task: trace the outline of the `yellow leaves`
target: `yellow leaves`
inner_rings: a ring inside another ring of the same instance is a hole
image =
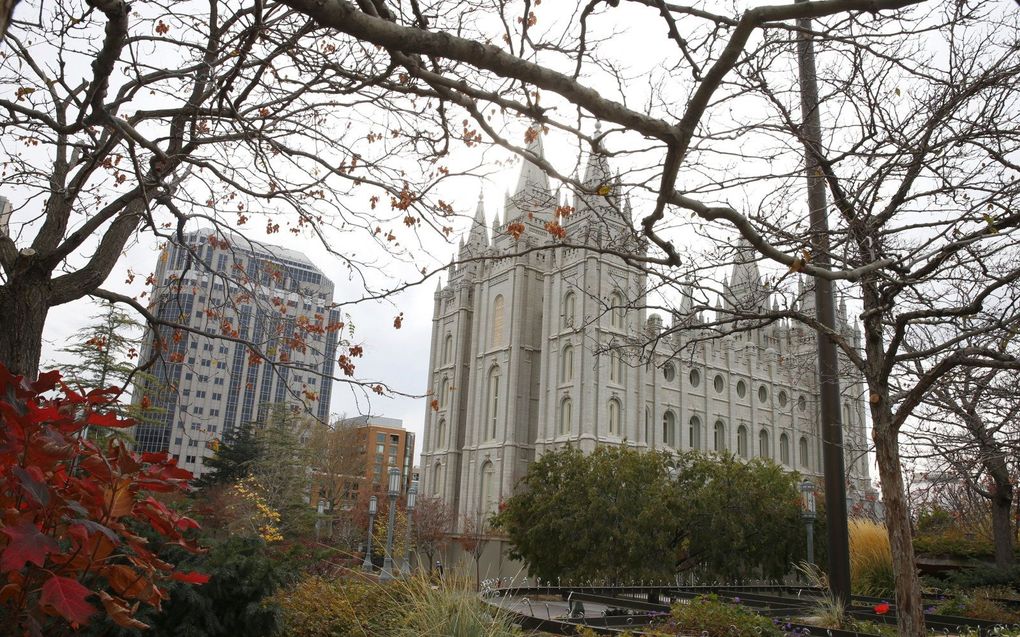
[[[994,217],[988,213],[983,213],[982,218],[988,226],[988,230],[989,234],[997,234],[998,232]]]
[[[600,196],[607,196],[611,194],[612,190],[611,186],[607,184],[601,184],[595,192]]]
[[[790,272],[797,273],[802,272],[804,268],[810,261],[812,257],[810,250],[803,250],[802,255],[794,259],[794,261],[790,264],[789,269]]]
[[[901,96],[901,89],[898,87],[896,87],[894,91],[896,96],[898,97]]]

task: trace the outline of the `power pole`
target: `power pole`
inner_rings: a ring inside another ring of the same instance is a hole
[[[843,426],[841,417],[838,361],[836,343],[827,335],[818,331],[817,340],[825,499],[828,540],[828,576],[832,597],[843,602],[843,608],[850,608],[850,574],[843,435]],[[825,182],[819,159],[821,152],[821,130],[814,50],[811,32],[812,19],[800,18],[797,22],[798,27],[797,44],[802,116],[802,133],[805,150],[805,165],[811,228],[811,262],[818,269],[831,270],[829,232]],[[835,332],[835,302],[832,282],[828,278],[814,277],[814,290],[817,321],[826,329]],[[794,0],[799,4],[807,0]]]

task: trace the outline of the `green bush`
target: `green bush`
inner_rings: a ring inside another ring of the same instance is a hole
[[[988,539],[969,537],[958,531],[951,529],[938,533],[926,533],[920,534],[914,538],[913,543],[916,554],[963,559],[991,559],[994,555],[994,546]]]
[[[1009,568],[1002,569],[986,566],[975,567],[954,572],[946,578],[946,582],[950,587],[960,589],[969,589],[983,587],[1000,587],[1009,588],[1020,593],[1020,565],[1015,565]]]
[[[270,601],[279,606],[282,612],[284,629],[282,634],[297,637],[371,637],[392,634],[397,619],[394,615],[403,602],[400,587],[395,583],[384,585],[364,577],[355,575],[342,580],[327,580],[318,576],[308,576],[276,594]]]
[[[783,634],[770,619],[757,614],[737,604],[723,601],[714,595],[695,597],[687,603],[674,604],[671,610],[671,619],[666,625],[658,627],[672,634],[705,634],[711,637],[782,637]]]
[[[938,614],[973,618],[1012,624],[1020,623],[1020,613],[1006,608],[989,598],[993,591],[978,589],[959,593],[941,602],[935,609]]]

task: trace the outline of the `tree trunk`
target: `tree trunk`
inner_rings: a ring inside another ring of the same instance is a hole
[[[4,325],[0,332],[0,363],[13,373],[33,380],[37,377],[41,353],[42,334],[49,307],[46,291],[45,282],[41,281],[37,283],[31,280],[15,279],[0,287],[0,319]]]
[[[906,500],[897,437],[891,426],[892,416],[885,403],[889,396],[883,395],[881,403],[873,407],[874,424],[873,433],[887,528],[892,556],[895,581],[895,598],[899,635],[907,637],[924,637],[925,631],[921,600],[921,594],[912,544],[910,512]]]
[[[995,563],[997,568],[1007,568],[1013,565],[1015,561],[1013,542],[1013,531],[1010,519],[1012,508],[1012,487],[1007,480],[1004,486],[996,485],[997,492],[992,499],[992,515],[993,537],[995,552]]]

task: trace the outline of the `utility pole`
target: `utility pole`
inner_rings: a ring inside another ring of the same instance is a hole
[[[843,608],[850,609],[850,576],[847,508],[846,504],[843,429],[841,415],[838,361],[836,344],[828,335],[818,332],[817,339],[825,498],[828,541],[828,576],[832,596],[843,603]],[[821,130],[814,50],[811,32],[813,21],[809,18],[799,18],[797,42],[802,118],[802,133],[805,150],[805,162],[811,229],[811,262],[818,269],[831,270],[829,232],[825,182],[819,160],[821,152]],[[828,278],[814,277],[814,290],[817,321],[826,329],[835,331],[835,302],[832,282]],[[799,5],[807,0],[794,0]]]

